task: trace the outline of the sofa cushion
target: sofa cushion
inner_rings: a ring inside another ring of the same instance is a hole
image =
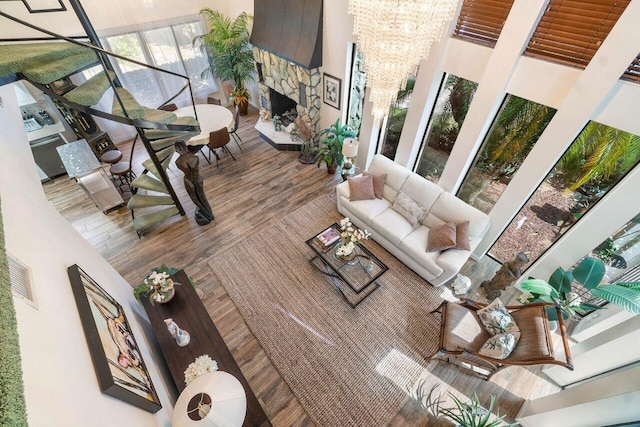
[[[369,200],[364,200],[352,202],[348,202],[348,206],[347,208],[354,216],[358,218],[368,226],[372,224],[374,218],[375,218],[381,213],[389,209],[391,205],[386,199],[375,199]]]
[[[426,209],[408,196],[401,192],[397,196],[393,203],[392,208],[406,219],[410,223],[413,228],[416,228],[427,213]]]
[[[373,173],[367,171],[363,171],[363,176],[371,175],[373,178],[373,185],[375,197],[380,199],[383,198],[384,186],[385,186],[387,174]]]
[[[469,221],[464,221],[464,222],[456,224],[456,243],[455,248],[458,249],[466,250],[470,251],[471,250],[469,238]]]
[[[469,220],[469,236],[471,240],[484,234],[489,225],[489,217],[484,213],[447,192],[442,192],[423,221],[423,224],[430,228],[437,226],[445,222],[450,222],[461,223]]]
[[[371,200],[376,198],[374,193],[373,178],[371,175],[366,176],[362,175],[363,176],[347,177],[349,185],[350,195],[350,201],[367,200]]]
[[[428,233],[426,251],[429,252],[441,251],[452,248],[456,246],[456,223],[446,223],[437,227],[430,229]]]
[[[389,200],[392,204],[405,181],[412,173],[410,170],[396,163],[382,155],[376,155],[368,168],[369,172],[383,174],[387,174],[387,176],[383,193],[384,198]]]
[[[425,208],[427,212],[432,208],[438,197],[444,190],[440,187],[424,178],[416,174],[412,174],[407,178],[402,186],[400,191],[405,194]]]
[[[374,217],[370,227],[373,229],[384,238],[397,247],[404,238],[412,232],[414,228],[401,214],[392,209],[388,209]]]
[[[439,276],[445,271],[436,261],[442,253],[438,252],[427,252],[424,250],[426,249],[429,230],[426,226],[419,226],[403,239],[399,246],[401,250],[422,267],[435,277]]]

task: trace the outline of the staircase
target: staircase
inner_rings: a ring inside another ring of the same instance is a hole
[[[173,113],[140,105],[132,94],[120,84],[111,65],[111,59],[115,58],[183,78],[186,82],[183,88],[165,103],[169,103],[186,89],[191,89],[188,77],[164,70],[117,55],[98,47],[99,41],[93,44],[56,34],[9,15],[0,10],[0,16],[44,33],[56,41],[13,44],[0,44],[0,82],[8,82],[23,79],[28,81],[52,98],[79,111],[134,127],[149,156],[142,164],[144,170],[131,184],[133,194],[127,205],[132,214],[134,230],[141,236],[142,232],[176,215],[185,215],[184,210],[165,172],[174,154],[174,143],[180,140],[185,142],[201,132],[196,117],[178,117]],[[52,86],[55,81],[72,75],[100,64],[104,70],[72,90],[64,94],[57,93]],[[111,111],[103,111],[94,107],[108,90],[113,92],[113,103]],[[85,15],[83,25],[90,36],[95,35]],[[79,19],[83,21],[82,11],[75,10]],[[60,9],[55,12],[67,11]],[[135,147],[135,140],[131,153]]]

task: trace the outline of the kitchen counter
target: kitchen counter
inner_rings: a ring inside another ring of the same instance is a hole
[[[59,121],[52,125],[46,125],[39,129],[31,132],[27,132],[28,141],[30,142],[38,139],[47,137],[56,134],[64,132],[65,130],[63,123]]]

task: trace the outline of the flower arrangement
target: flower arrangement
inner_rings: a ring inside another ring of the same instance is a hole
[[[161,303],[167,301],[173,296],[174,286],[181,284],[173,281],[170,277],[173,273],[177,272],[178,269],[170,268],[163,264],[162,266],[151,269],[151,274],[146,276],[142,283],[135,287],[133,291],[136,298],[139,299],[143,296],[149,296],[150,302],[152,303],[157,302]]]
[[[185,385],[187,386],[194,380],[200,376],[204,374],[214,372],[218,370],[218,366],[217,362],[207,355],[201,355],[195,359],[195,361],[188,365],[187,369],[184,371],[185,379]]]
[[[340,257],[350,257],[354,250],[356,245],[360,243],[362,240],[366,240],[370,237],[370,233],[367,230],[355,229],[349,218],[347,217],[340,220],[341,242],[334,253]]]

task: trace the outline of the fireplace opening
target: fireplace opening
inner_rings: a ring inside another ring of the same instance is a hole
[[[270,88],[271,108],[272,116],[279,115],[281,118],[282,125],[285,127],[294,121],[297,116],[297,109],[296,111],[297,104],[294,100]]]

